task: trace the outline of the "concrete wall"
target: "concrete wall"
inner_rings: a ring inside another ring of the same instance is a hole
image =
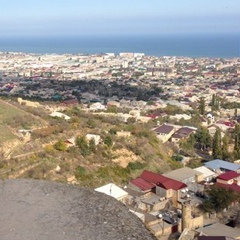
[[[17,98],[18,103],[22,105],[25,105],[31,107],[40,107],[40,104],[38,102],[34,102],[26,100],[24,100],[21,98]]]

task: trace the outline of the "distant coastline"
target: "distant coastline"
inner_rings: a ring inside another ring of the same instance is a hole
[[[229,58],[240,57],[240,34],[214,34],[216,35],[207,34],[205,35],[182,35],[144,36],[88,36],[68,37],[64,36],[54,37],[40,37],[36,38],[26,37],[18,38],[10,37],[0,38],[0,51],[5,52],[18,52],[35,53],[42,54],[49,53],[66,54],[64,53],[75,54],[81,53],[85,54],[106,53],[110,52],[117,54],[120,52],[138,52],[145,53],[145,55],[156,56],[183,56],[190,57]]]

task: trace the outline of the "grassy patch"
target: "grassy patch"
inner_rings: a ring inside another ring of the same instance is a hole
[[[0,143],[2,143],[8,141],[14,140],[16,137],[6,125],[0,125]]]
[[[0,122],[7,122],[11,120],[11,119],[19,116],[23,116],[25,115],[23,111],[5,103],[1,101],[0,104]]]

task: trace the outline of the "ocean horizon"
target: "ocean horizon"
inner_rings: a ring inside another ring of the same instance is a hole
[[[152,36],[154,35],[144,36],[139,35],[131,36],[76,36],[72,37],[66,36],[44,37],[5,37],[0,39],[0,52],[18,52],[42,54],[49,54],[53,53],[60,54],[88,54],[111,53],[117,54],[121,52],[126,52],[143,53],[149,56],[176,56],[193,57],[197,58],[201,57],[216,58],[231,58],[240,57],[240,34],[201,34],[197,35],[164,35]]]

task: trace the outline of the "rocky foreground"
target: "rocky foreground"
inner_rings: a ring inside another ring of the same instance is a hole
[[[0,180],[0,236],[1,240],[69,240],[115,240],[138,239],[151,240],[156,238],[144,227],[143,223],[122,204],[111,198],[105,195],[91,190],[54,182],[22,179],[23,180]]]

